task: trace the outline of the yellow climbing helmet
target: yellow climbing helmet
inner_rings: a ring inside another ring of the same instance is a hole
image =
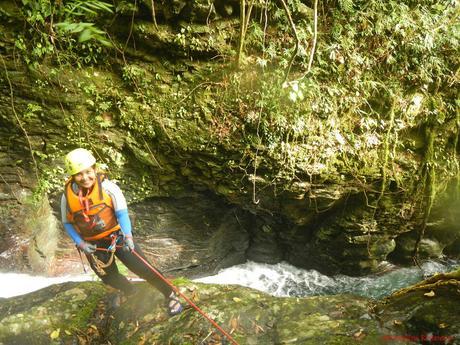
[[[79,172],[92,166],[96,163],[96,159],[91,152],[87,150],[82,148],[78,148],[68,153],[65,158],[65,164],[67,172],[71,175],[77,174]]]

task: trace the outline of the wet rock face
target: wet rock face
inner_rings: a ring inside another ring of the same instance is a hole
[[[1,240],[0,251],[0,266],[3,270],[32,272],[46,274],[51,274],[55,272],[55,255],[61,234],[57,220],[53,214],[47,197],[45,196],[40,200],[33,200],[29,192],[23,190],[23,194],[16,194],[21,196],[15,203],[5,206],[0,205],[0,211],[3,215],[0,225],[0,236]]]
[[[143,250],[154,258],[156,263],[165,271],[175,275],[205,275],[214,273],[223,268],[242,263],[246,261],[246,252],[249,246],[249,230],[253,221],[253,216],[229,205],[219,198],[207,193],[195,193],[186,197],[178,198],[152,198],[130,206],[130,212],[134,229],[133,234],[141,241]]]
[[[396,211],[391,207],[385,212],[374,214],[374,210],[365,206],[359,195],[346,198],[346,202],[322,196],[322,212],[305,208],[304,217],[295,218],[293,212],[288,220],[282,215],[260,215],[242,209],[209,192],[192,192],[175,197],[150,198],[130,205],[130,213],[134,226],[134,234],[149,257],[163,270],[173,275],[200,276],[214,273],[219,269],[250,260],[268,263],[276,263],[284,260],[299,267],[316,269],[324,273],[332,274],[343,273],[353,275],[361,275],[377,270],[379,263],[390,258],[400,262],[402,257],[411,258],[416,234],[406,231],[414,225],[401,218],[391,217]],[[13,195],[31,194],[18,186],[15,194],[9,193],[9,200],[2,209],[5,215],[1,220],[0,231],[2,237],[0,261],[2,268],[14,271],[28,271],[54,273],[81,272],[81,265],[71,241],[63,231],[55,231],[59,226],[59,193],[52,201],[55,216],[39,216],[47,206],[35,207],[19,204]],[[451,251],[455,254],[455,237],[442,236],[433,229],[446,229],[444,233],[449,233],[451,227],[442,217],[441,221],[430,226],[430,231],[439,238],[425,239],[420,244],[420,253],[422,257],[436,258],[442,255],[444,246],[452,242]],[[296,201],[290,200],[292,211]],[[292,219],[297,219],[298,224],[293,224]],[[46,239],[60,240],[52,243]]]
[[[25,210],[22,205],[29,194],[30,196],[30,183],[31,179],[27,178],[26,171],[23,170],[18,163],[26,153],[9,141],[15,141],[15,133],[8,130],[12,125],[3,120],[1,112],[2,106],[0,106],[0,267],[4,269],[11,269],[15,267],[22,267],[21,258],[23,254],[21,245],[25,240],[23,233],[21,224],[25,214]]]

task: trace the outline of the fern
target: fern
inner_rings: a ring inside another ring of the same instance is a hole
[[[340,8],[342,8],[344,12],[345,12],[349,13],[353,11],[353,0],[339,0],[339,4]]]
[[[77,1],[73,1],[66,5],[65,10],[67,16],[80,16],[93,15],[97,15],[99,11],[113,13],[112,6],[111,4],[102,1],[96,0],[92,0],[88,1],[84,0],[79,0]]]
[[[65,21],[55,24],[62,34],[69,33],[79,33],[78,41],[82,43],[90,40],[94,40],[106,46],[111,46],[111,44],[105,37],[105,32],[96,27],[94,23],[82,22],[76,21],[77,17],[92,17],[96,16],[101,12],[113,13],[112,5],[103,1],[97,0],[78,0],[69,2],[65,7]]]
[[[93,39],[107,46],[110,46],[110,42],[106,40],[104,36],[105,32],[99,29],[92,23],[80,22],[76,23],[66,22],[62,22],[55,25],[60,31],[61,34],[70,33],[79,33],[78,41],[81,43]]]

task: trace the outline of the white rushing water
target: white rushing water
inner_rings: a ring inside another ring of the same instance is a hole
[[[7,298],[25,294],[38,290],[51,285],[71,281],[82,281],[95,280],[95,276],[91,274],[87,274],[75,276],[65,276],[53,277],[35,276],[26,274],[12,273],[0,273],[0,279],[2,283],[0,286],[0,298]]]
[[[343,275],[329,276],[324,275],[315,270],[308,270],[300,269],[286,263],[281,263],[272,265],[249,262],[221,270],[217,275],[196,279],[197,282],[220,284],[235,284],[253,288],[277,296],[295,296],[300,297],[316,295],[324,295],[344,293],[350,293],[367,297],[378,298],[389,294],[398,289],[415,283],[435,273],[453,270],[460,263],[453,261],[439,262],[431,261],[423,264],[421,270],[417,267],[403,268],[391,268],[385,273],[378,275],[371,275],[363,277],[351,277]],[[20,295],[35,291],[50,285],[70,281],[84,281],[97,279],[93,273],[75,276],[46,277],[12,273],[0,273],[1,282],[0,287],[0,297],[6,298]]]
[[[236,284],[252,288],[277,296],[294,296],[298,297],[349,293],[366,297],[377,298],[387,295],[400,288],[408,286],[436,273],[446,272],[454,269],[460,263],[453,261],[439,262],[432,261],[424,263],[421,267],[399,268],[391,268],[389,264],[387,273],[362,277],[352,277],[344,275],[328,276],[322,274],[315,270],[306,270],[300,269],[286,263],[272,265],[249,262],[221,270],[217,275],[207,277],[195,280],[203,283],[224,284]]]

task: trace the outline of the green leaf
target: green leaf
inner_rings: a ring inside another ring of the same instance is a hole
[[[93,34],[91,30],[88,28],[84,30],[83,30],[79,36],[78,40],[80,43],[83,42],[87,41],[93,38]]]
[[[59,337],[60,333],[60,328],[59,328],[55,330],[50,334],[50,338],[53,340],[57,339]]]

